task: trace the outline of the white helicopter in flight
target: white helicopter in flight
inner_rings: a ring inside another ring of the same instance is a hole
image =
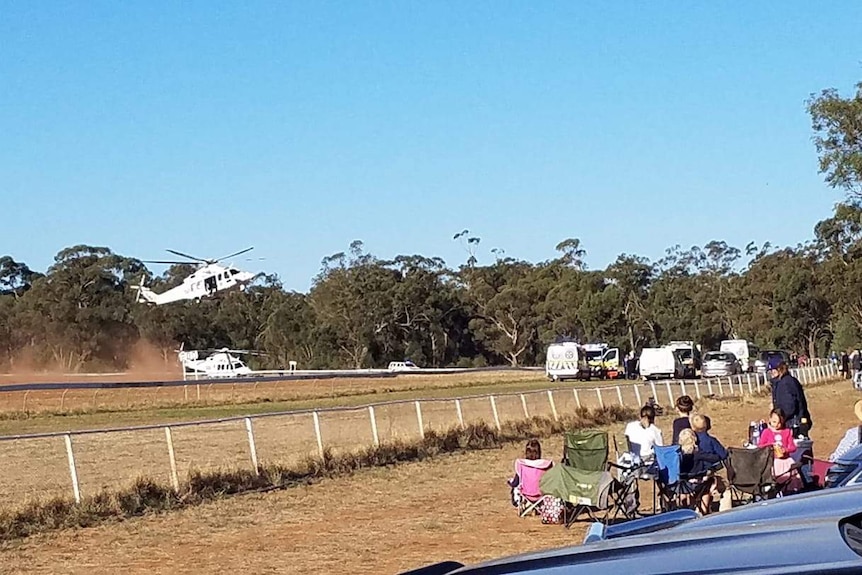
[[[173,250],[165,250],[170,253],[197,262],[200,267],[194,272],[183,280],[182,284],[178,286],[161,293],[156,293],[143,285],[143,277],[139,286],[131,286],[138,291],[136,301],[159,305],[185,300],[194,300],[198,301],[206,297],[213,297],[216,293],[238,288],[244,290],[258,275],[239,270],[232,266],[225,267],[217,263],[251,251],[254,247],[250,247],[233,254],[216,259],[207,259],[199,258]],[[174,261],[156,260],[143,263],[170,264],[188,264],[188,261]]]

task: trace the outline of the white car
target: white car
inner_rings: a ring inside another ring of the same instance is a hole
[[[421,369],[411,361],[408,360],[403,362],[390,362],[388,366],[388,370],[392,372],[396,372],[413,371]]]

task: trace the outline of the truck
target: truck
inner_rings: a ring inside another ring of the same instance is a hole
[[[698,372],[702,367],[702,357],[700,351],[693,341],[672,341],[664,346],[676,352],[684,367],[684,378],[695,378]]]
[[[587,353],[584,347],[575,342],[561,342],[549,345],[546,352],[546,375],[552,381],[562,381],[568,379],[590,380],[592,372],[587,360]]]
[[[684,378],[685,369],[677,352],[668,347],[661,347],[659,348],[644,348],[641,353],[639,361],[639,372],[644,380],[659,379]]]
[[[731,352],[738,359],[741,365],[743,372],[751,372],[755,367],[755,363],[759,355],[759,348],[752,343],[743,339],[736,339],[732,340],[725,340],[721,342],[719,350],[723,352]]]

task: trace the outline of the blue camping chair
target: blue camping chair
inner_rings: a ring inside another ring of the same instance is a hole
[[[656,490],[659,496],[659,502],[662,511],[670,511],[680,509],[696,509],[700,504],[703,496],[711,487],[712,482],[708,480],[712,473],[720,464],[704,473],[698,475],[681,473],[682,451],[679,445],[671,446],[655,446],[656,480]],[[709,509],[701,509],[701,513],[707,513]]]

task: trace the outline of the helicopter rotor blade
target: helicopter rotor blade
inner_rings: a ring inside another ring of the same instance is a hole
[[[194,265],[190,262],[186,261],[179,261],[157,260],[142,260],[142,263],[161,264],[184,265]]]
[[[250,247],[243,250],[237,252],[217,259],[212,262],[213,263],[232,258],[237,256],[248,252],[254,249],[253,247]]]
[[[204,259],[189,255],[175,250],[167,249],[168,252],[178,256],[190,259],[197,262],[208,263],[214,263],[209,260]]]

